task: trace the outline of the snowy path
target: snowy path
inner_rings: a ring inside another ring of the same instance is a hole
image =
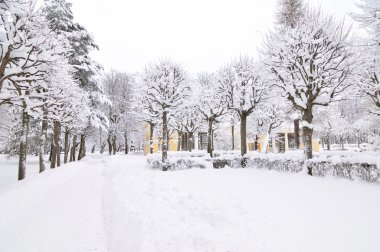
[[[170,172],[153,171],[144,167],[145,159],[141,156],[118,156],[112,157],[90,156],[83,161],[68,165],[8,188],[0,193],[0,251],[108,251],[112,252],[137,251],[147,252],[152,251],[290,251],[380,251],[380,184],[369,184],[330,178],[311,178],[304,175],[282,174],[277,172],[251,169],[193,170]]]
[[[28,181],[23,181],[12,187],[9,191],[5,191],[0,194],[0,251],[24,252],[31,251],[41,252],[46,251],[106,251],[106,242],[103,224],[102,197],[102,189],[104,184],[103,173],[104,168],[94,159],[90,159],[85,162],[80,162],[58,168],[54,171],[49,171]]]

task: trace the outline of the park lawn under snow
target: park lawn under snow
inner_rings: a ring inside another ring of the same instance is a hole
[[[92,155],[79,162],[66,165],[20,182],[10,183],[0,191],[0,251],[50,251],[141,251],[145,252],[152,251],[293,251],[380,251],[380,185],[334,178],[316,178],[301,174],[286,174],[267,170],[245,169],[196,169],[171,172],[152,170],[145,167],[145,156],[109,156]]]

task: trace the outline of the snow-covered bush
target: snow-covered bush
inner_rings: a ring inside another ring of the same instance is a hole
[[[266,154],[256,153],[242,157],[237,154],[223,154],[216,158],[212,159],[214,169],[215,168],[223,168],[226,166],[233,168],[253,168],[274,170],[282,172],[288,172],[297,173],[302,171],[305,165],[309,166],[313,171],[313,175],[322,177],[327,176],[336,176],[353,180],[358,178],[365,181],[372,182],[378,181],[380,177],[379,160],[375,155],[360,155],[351,153],[347,153],[344,157],[341,152],[334,153],[330,156],[318,155],[313,159],[305,162],[301,152],[295,152],[290,155],[288,154]]]
[[[163,164],[168,170],[183,170],[195,168],[201,168],[203,169],[207,167],[207,162],[205,158],[197,157],[183,157],[171,158],[167,159],[166,163],[164,164],[162,162],[160,159],[154,158],[153,157],[147,159],[147,164],[149,168],[154,169],[162,169]]]

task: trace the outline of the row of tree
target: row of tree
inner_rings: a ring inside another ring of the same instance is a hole
[[[315,123],[314,117],[331,107],[330,104],[357,96],[366,96],[374,102],[366,109],[374,116],[380,114],[380,90],[378,77],[380,54],[379,5],[373,1],[365,1],[359,5],[363,13],[352,15],[356,20],[370,31],[371,36],[366,40],[351,37],[351,29],[333,16],[303,4],[302,0],[280,0],[276,29],[267,33],[258,61],[248,57],[240,57],[227,64],[214,73],[202,73],[196,78],[191,78],[181,65],[169,60],[162,60],[146,67],[139,81],[140,85],[135,95],[135,103],[143,113],[142,117],[151,127],[151,136],[156,125],[160,125],[162,137],[162,163],[165,170],[170,129],[180,132],[186,132],[191,136],[203,123],[207,125],[208,139],[208,153],[212,154],[212,138],[215,123],[226,120],[226,114],[232,121],[240,123],[241,147],[241,156],[247,153],[247,117],[253,115],[260,124],[266,123],[269,132],[285,120],[285,114],[295,114],[296,123],[300,117],[305,156],[308,160],[312,158],[312,142]]]
[[[107,125],[108,121],[99,108],[99,104],[103,103],[102,94],[97,75],[102,68],[89,57],[90,50],[98,49],[91,36],[82,25],[74,22],[70,4],[63,0],[45,0],[41,8],[35,8],[36,1],[20,0],[0,0],[0,106],[6,106],[12,117],[14,125],[11,134],[13,138],[9,148],[19,155],[19,167],[18,180],[24,179],[27,153],[31,151],[29,141],[31,131],[34,136],[38,135],[37,141],[33,141],[38,153],[40,161],[40,172],[45,171],[44,156],[50,149],[51,169],[61,164],[61,145],[64,152],[64,163],[82,158],[85,154],[85,135],[89,127]],[[65,136],[62,144],[61,135]],[[79,149],[78,157],[75,152]]]

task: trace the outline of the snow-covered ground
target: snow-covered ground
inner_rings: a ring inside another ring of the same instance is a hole
[[[168,172],[147,169],[145,165],[146,159],[142,156],[109,156],[91,155],[79,162],[66,165],[20,182],[10,182],[0,190],[0,251],[39,251],[111,251],[144,251],[281,251],[380,251],[380,183],[367,183],[334,178],[316,178],[301,174],[285,174],[273,171],[250,169],[196,169]]]
[[[12,184],[13,184],[17,181],[18,173],[18,158],[16,157],[9,159],[8,159],[6,155],[2,154],[0,154],[0,192],[5,189]],[[27,161],[26,178],[28,179],[32,177],[33,177],[39,173],[39,161],[38,156],[29,156],[27,157]],[[48,170],[49,164],[50,163],[46,162],[46,166]],[[47,161],[48,157],[46,157]]]

